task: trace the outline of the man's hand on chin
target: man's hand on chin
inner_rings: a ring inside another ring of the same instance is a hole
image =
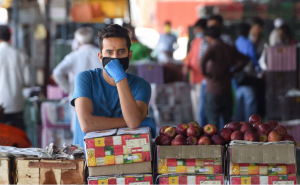
[[[105,69],[106,73],[112,78],[113,78],[116,84],[120,81],[127,77],[122,65],[120,63],[118,59],[115,59],[113,60],[106,65],[104,69]]]

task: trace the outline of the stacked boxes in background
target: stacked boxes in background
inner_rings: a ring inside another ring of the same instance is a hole
[[[224,177],[224,162],[223,157],[225,152],[223,147],[218,145],[212,145],[208,146],[204,145],[184,145],[182,146],[157,146],[157,156],[155,172],[157,173],[160,184],[198,184],[203,181],[217,181],[223,183]]]
[[[88,180],[88,184],[91,185],[131,185],[136,185],[141,184],[148,185],[153,184],[152,181],[153,183],[152,175],[125,175],[121,176],[115,176],[111,177],[107,176],[89,177]]]
[[[95,132],[87,133],[84,139],[85,141],[87,164],[89,171],[89,175],[93,177],[96,176],[108,176],[120,174],[143,174],[152,173],[151,163],[152,159],[151,152],[151,143],[152,139],[151,134],[151,130],[148,126],[135,129],[125,128],[106,130]]]
[[[278,181],[289,181],[290,184],[296,184],[296,168],[295,147],[293,142],[287,141],[272,143],[258,143],[242,141],[239,142],[235,141],[230,143],[227,153],[227,163],[229,179],[231,184],[272,184]]]

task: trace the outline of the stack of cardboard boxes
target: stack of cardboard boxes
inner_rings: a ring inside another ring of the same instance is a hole
[[[285,141],[281,142],[269,143],[259,143],[242,141],[240,142],[232,142],[229,146],[227,152],[227,163],[229,179],[231,184],[278,184],[282,183],[287,184],[297,184],[296,172],[296,168],[295,147],[293,142]]]
[[[139,183],[152,184],[152,168],[151,163],[152,159],[151,148],[151,143],[152,139],[151,134],[151,130],[148,126],[135,129],[125,128],[106,130],[87,133],[85,137],[85,143],[87,163],[89,174],[89,179],[88,177],[89,184],[130,184]]]
[[[223,156],[225,151],[223,146],[215,145],[207,146],[193,145],[185,145],[183,146],[157,146],[156,157],[156,165],[155,174],[157,177],[156,183],[168,185],[171,184],[200,184],[204,183],[215,184],[224,184],[224,160]]]

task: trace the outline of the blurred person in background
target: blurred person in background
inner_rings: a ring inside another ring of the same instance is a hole
[[[274,20],[274,28],[270,34],[269,39],[269,44],[271,47],[275,46],[281,42],[279,36],[278,32],[278,28],[282,26],[284,24],[284,20],[280,18],[278,18]]]
[[[0,28],[0,90],[0,105],[3,105],[4,113],[0,121],[0,122],[14,126],[19,128],[25,131],[25,126],[23,117],[24,101],[22,92],[22,88],[27,85],[30,85],[30,68],[28,58],[28,56],[22,52],[18,50],[9,44],[10,36],[11,36],[9,28],[5,25],[1,25]]]
[[[203,57],[201,59],[201,68],[203,73],[207,80],[207,84],[205,98],[205,107],[208,123],[212,124],[219,128],[219,124],[221,117],[225,123],[231,122],[232,118],[231,119],[232,114],[233,102],[231,88],[231,80],[234,73],[242,69],[247,63],[249,59],[245,56],[238,52],[236,48],[223,42],[220,38],[221,34],[221,29],[216,26],[206,28],[205,35],[206,40],[209,44],[209,46]]]
[[[206,28],[207,20],[205,19],[199,19],[194,26],[193,30],[195,38],[193,40],[191,44],[191,47],[186,59],[183,65],[183,75],[187,78],[189,70],[190,70],[190,77],[191,91],[191,95],[193,110],[194,120],[198,120],[196,121],[199,122],[197,114],[198,113],[199,105],[199,100],[201,89],[201,83],[204,78],[204,77],[199,66],[199,53],[201,44],[204,38],[204,32]]]
[[[55,81],[58,85],[64,92],[69,94],[69,99],[71,98],[74,90],[74,82],[75,78],[80,72],[88,70],[92,70],[96,68],[102,68],[102,64],[99,61],[97,54],[99,51],[99,49],[93,45],[94,35],[94,30],[90,27],[83,27],[76,30],[74,36],[78,44],[78,47],[64,58],[53,71],[53,77]],[[75,117],[75,111],[73,107],[71,109],[71,130],[74,131]]]
[[[252,22],[248,38],[254,44],[256,48],[257,56],[260,57],[262,53],[264,48],[264,44],[266,43],[263,38],[263,32],[264,22],[261,18],[257,17],[254,17],[252,20]]]
[[[131,61],[130,59],[130,63],[135,63],[133,62],[141,60],[145,59],[150,60],[151,58],[151,52],[153,51],[146,46],[139,42],[137,38],[136,37],[135,32],[135,28],[130,25],[123,25],[123,27],[130,31],[131,44],[131,48],[129,48],[133,51]]]
[[[211,27],[214,26],[218,27],[221,31],[220,40],[221,40],[225,43],[231,45],[233,45],[233,42],[230,36],[226,34],[222,33],[223,27],[223,17],[220,15],[214,15],[210,16],[207,23],[207,27]],[[207,124],[208,124],[206,116],[205,105],[205,99],[206,85],[207,83],[205,78],[202,82],[201,87],[201,92],[199,100],[199,110],[198,114],[199,118],[200,126],[203,127]],[[206,51],[209,46],[209,42],[204,39],[202,43],[201,43],[199,55],[200,61]],[[219,126],[223,128],[222,124]]]
[[[235,45],[238,51],[249,58],[250,60],[241,72],[238,72],[235,76],[233,82],[235,89],[236,102],[235,121],[244,121],[249,119],[252,114],[257,114],[257,100],[255,86],[257,73],[261,71],[258,64],[258,59],[255,46],[248,38],[249,33],[250,29],[250,25],[245,23],[239,24],[239,38],[235,41]]]
[[[166,21],[164,25],[164,33],[160,35],[160,37],[155,50],[157,51],[158,55],[157,54],[157,59],[159,63],[165,63],[169,62],[173,60],[173,55],[174,51],[178,48],[177,39],[171,32],[171,22],[167,21]]]
[[[287,24],[284,24],[278,28],[279,43],[276,43],[276,46],[285,45],[292,45],[296,44],[296,42],[294,38],[293,39],[293,35],[292,32],[290,28]]]

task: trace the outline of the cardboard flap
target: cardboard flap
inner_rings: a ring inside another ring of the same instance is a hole
[[[125,128],[119,128],[117,134],[117,135],[132,134],[146,134],[150,132],[150,128],[148,127],[140,127],[135,129]]]
[[[211,158],[221,158],[222,156],[222,146],[216,145],[184,145],[180,146],[159,146],[159,158],[168,159],[166,158],[181,159],[192,159]]]
[[[234,145],[230,147],[231,149],[231,161],[234,163],[259,163],[266,164],[270,163],[285,164],[294,164],[295,162],[295,149],[293,144],[281,145],[283,144],[276,144],[272,145]]]
[[[98,138],[102,137],[115,135],[117,133],[117,129],[110,129],[106,130],[98,131],[86,133],[86,134],[84,138],[85,139]]]

